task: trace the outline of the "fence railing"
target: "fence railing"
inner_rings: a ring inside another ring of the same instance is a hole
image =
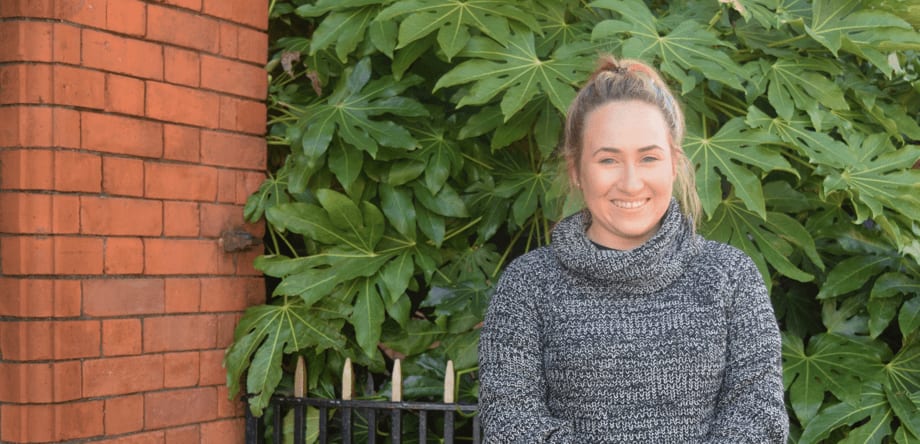
[[[304,444],[309,442],[350,444],[358,442],[372,444],[383,442],[395,444],[426,443],[428,438],[440,432],[439,442],[454,444],[458,429],[458,414],[462,423],[463,441],[478,444],[482,439],[477,404],[455,404],[455,376],[452,362],[448,361],[445,371],[443,402],[407,402],[402,399],[402,376],[400,359],[395,359],[391,380],[390,401],[354,399],[354,373],[350,359],[346,361],[343,370],[341,399],[306,398],[306,366],[301,356],[295,371],[293,396],[273,396],[268,407],[271,412],[271,443],[278,444],[285,443],[286,429],[294,444]],[[265,444],[267,425],[261,418],[253,416],[248,406],[246,410],[246,444]],[[374,386],[372,376],[368,373],[366,393],[374,393]],[[406,421],[413,425],[404,429]]]

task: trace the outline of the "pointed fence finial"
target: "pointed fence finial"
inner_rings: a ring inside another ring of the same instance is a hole
[[[297,361],[294,378],[294,396],[297,397],[301,397],[301,398],[306,396],[306,368],[305,361],[303,356],[299,356]]]
[[[391,388],[391,401],[396,402],[402,402],[402,384],[401,363],[400,359],[396,358],[394,362],[392,371]]]
[[[455,389],[455,379],[454,368],[452,360],[448,360],[445,371],[444,383],[443,402],[449,404],[455,403],[454,395]]]
[[[355,392],[354,389],[355,379],[351,359],[347,357],[343,368],[342,379],[342,400],[352,400]]]

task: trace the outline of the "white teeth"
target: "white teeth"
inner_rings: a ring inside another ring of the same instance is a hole
[[[626,201],[616,200],[612,202],[617,206],[621,208],[628,209],[634,209],[639,207],[645,204],[646,200],[634,201]]]

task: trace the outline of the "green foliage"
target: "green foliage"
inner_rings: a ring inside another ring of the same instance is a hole
[[[291,385],[284,369],[294,355],[306,355],[311,363],[309,386],[313,394],[332,394],[344,358],[380,374],[394,356],[404,358],[407,395],[432,396],[448,358],[458,366],[463,400],[475,400],[478,330],[495,280],[509,259],[547,243],[553,222],[577,208],[554,150],[560,139],[564,112],[601,51],[658,65],[686,107],[688,135],[683,146],[697,168],[697,185],[704,206],[703,235],[736,245],[751,255],[768,283],[783,333],[784,377],[795,442],[919,442],[920,431],[920,170],[910,168],[920,157],[920,55],[919,10],[905,0],[686,0],[667,2],[652,0],[280,0],[273,2],[269,140],[274,164],[271,176],[245,206],[248,220],[266,219],[271,250],[254,265],[278,282],[268,303],[246,311],[225,360],[232,394],[245,389],[254,412],[261,413],[272,393]]]

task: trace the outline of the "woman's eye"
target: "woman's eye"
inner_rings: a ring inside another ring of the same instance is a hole
[[[658,158],[653,156],[647,156],[642,159],[643,162],[653,162],[658,160]]]
[[[617,161],[615,159],[609,158],[604,158],[600,160],[599,163],[604,164],[613,164]]]

